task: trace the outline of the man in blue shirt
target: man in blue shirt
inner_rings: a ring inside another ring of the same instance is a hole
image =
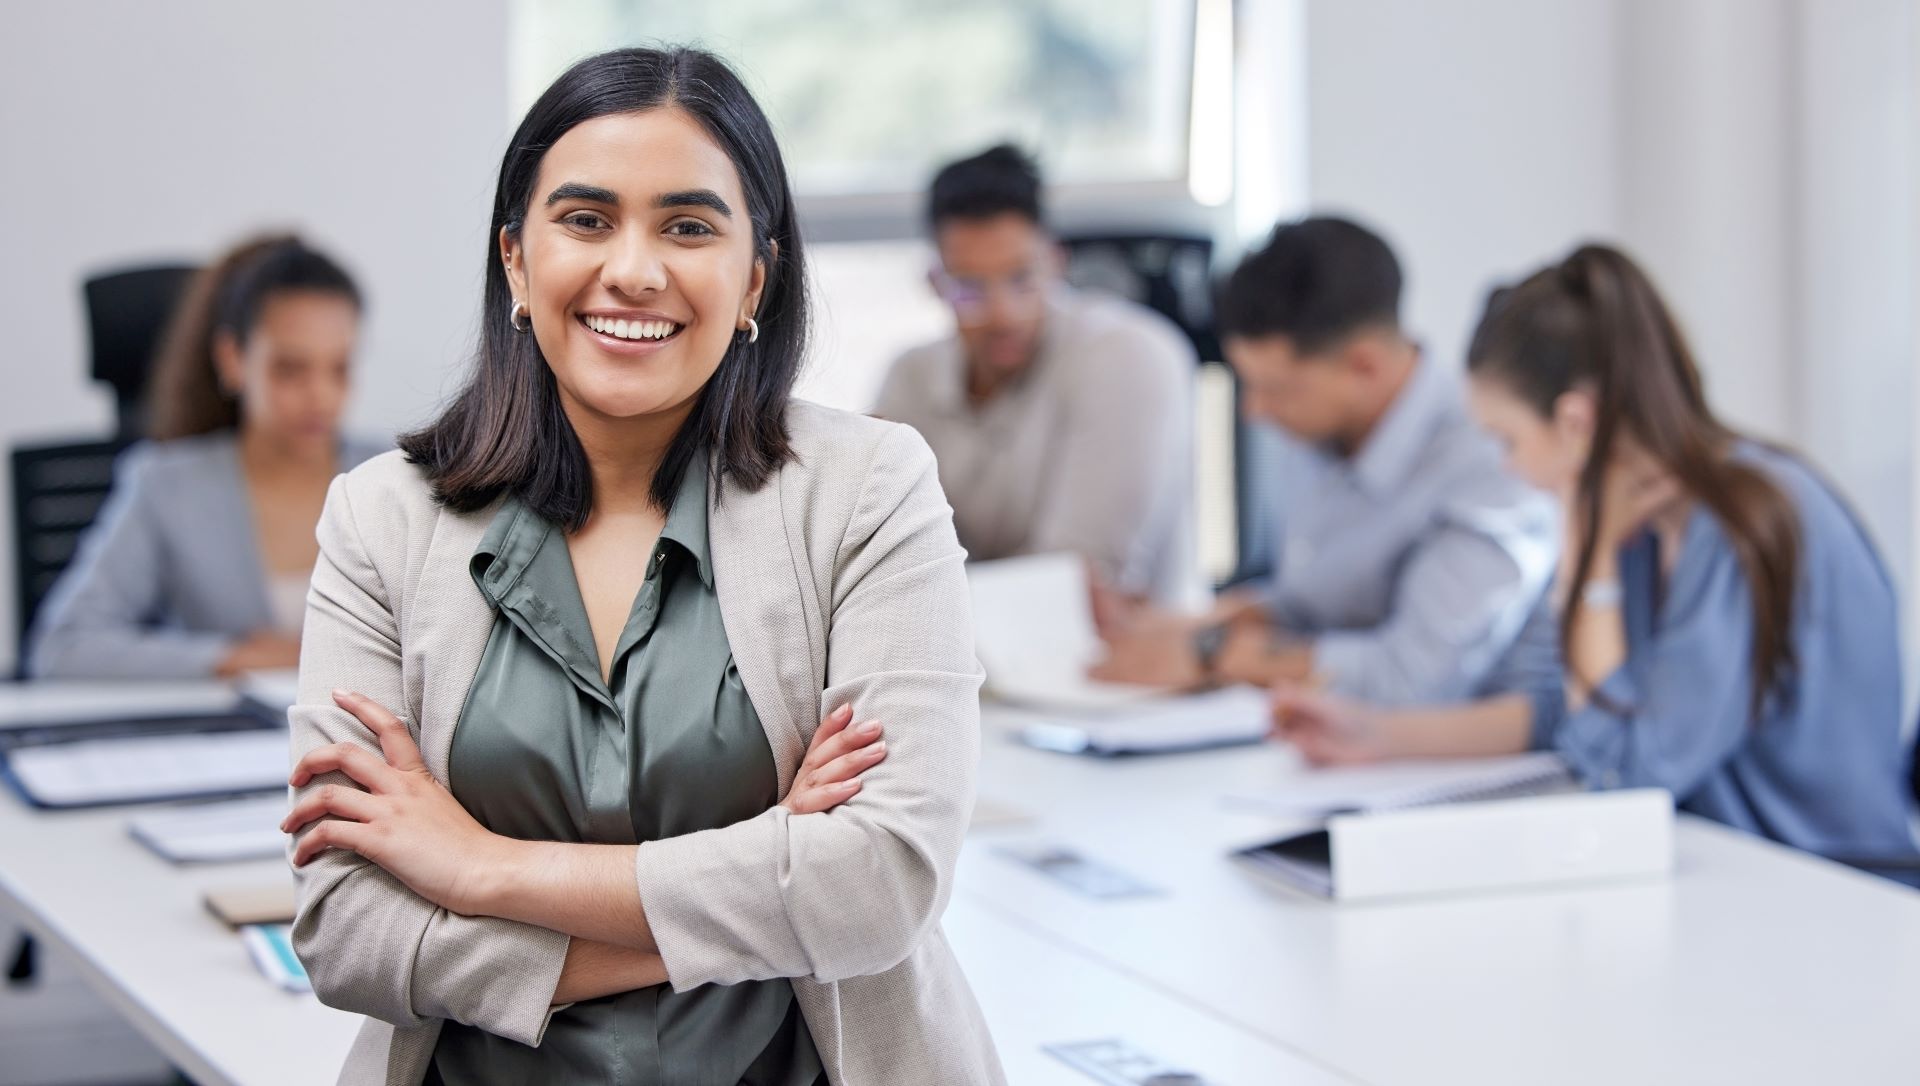
[[[1188,687],[1211,681],[1270,683],[1316,679],[1337,693],[1385,704],[1433,703],[1507,689],[1531,689],[1558,667],[1543,597],[1557,558],[1557,523],[1550,501],[1506,473],[1494,445],[1467,415],[1459,377],[1424,358],[1400,326],[1401,268],[1385,241],[1356,223],[1332,218],[1312,218],[1282,225],[1230,275],[1221,292],[1217,320],[1247,418],[1282,430],[1267,511],[1275,555],[1268,579],[1225,594],[1208,619],[1198,622],[1126,606],[1114,593],[1096,593],[1110,656],[1094,673],[1100,678]]]

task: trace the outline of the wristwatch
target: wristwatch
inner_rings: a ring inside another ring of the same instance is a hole
[[[1201,670],[1204,674],[1211,674],[1226,641],[1228,630],[1227,624],[1221,623],[1202,627],[1193,634],[1191,643]]]

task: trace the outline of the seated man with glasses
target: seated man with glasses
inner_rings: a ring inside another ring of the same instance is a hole
[[[1169,604],[1191,598],[1198,576],[1192,549],[1192,379],[1198,361],[1177,326],[1152,311],[1116,297],[1073,291],[1061,281],[1062,253],[1044,226],[1039,171],[1030,156],[1003,144],[940,169],[931,187],[927,216],[939,257],[930,281],[955,314],[956,334],[909,351],[895,362],[881,390],[874,414],[917,427],[934,452],[962,545],[976,561],[1052,551],[1082,554],[1096,578],[1125,595]]]

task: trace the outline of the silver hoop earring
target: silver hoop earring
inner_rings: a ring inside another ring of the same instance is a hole
[[[530,329],[530,317],[524,304],[516,299],[512,303],[509,310],[509,324],[515,331],[524,333]]]
[[[747,331],[746,342],[750,344],[757,342],[760,330],[756,321],[752,318],[747,318]]]

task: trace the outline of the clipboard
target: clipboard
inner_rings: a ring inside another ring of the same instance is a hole
[[[286,728],[272,725],[253,712],[233,712],[87,721],[0,730],[0,776],[29,806],[45,810],[71,810],[178,800],[240,796],[284,788],[289,768]]]

